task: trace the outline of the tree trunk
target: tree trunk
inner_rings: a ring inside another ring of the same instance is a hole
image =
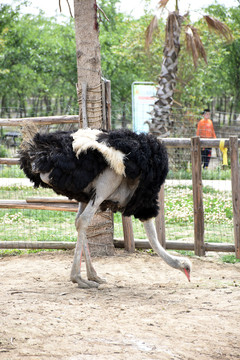
[[[80,127],[102,128],[102,101],[101,68],[101,62],[99,36],[97,17],[97,9],[96,0],[74,0],[74,11],[75,25],[76,47],[78,82],[77,86],[79,106],[80,123]],[[108,211],[96,214],[87,232],[91,253],[98,255],[106,255],[113,254],[113,224],[112,213]]]
[[[1,101],[1,115],[2,119],[4,116],[5,111],[6,113],[6,107],[7,109],[6,104],[6,95],[3,95]]]
[[[74,0],[76,47],[78,78],[78,96],[79,102],[80,122],[81,126],[99,128],[102,124],[102,117],[101,82],[101,62],[99,36],[97,17],[97,9],[96,0]]]
[[[180,43],[181,25],[184,18],[180,15],[178,11],[176,11],[169,14],[166,26],[166,34],[164,50],[164,57],[161,69],[158,88],[156,96],[158,98],[154,105],[151,115],[152,118],[149,124],[149,131],[159,136],[164,137],[169,136],[173,125],[170,121],[170,114],[173,101],[173,96],[176,85],[176,78],[178,67],[178,57],[180,50]]]

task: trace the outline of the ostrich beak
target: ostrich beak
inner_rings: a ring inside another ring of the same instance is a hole
[[[184,272],[189,282],[191,281],[190,278],[190,271],[187,271],[184,267]]]

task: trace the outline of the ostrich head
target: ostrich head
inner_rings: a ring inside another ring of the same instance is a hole
[[[192,266],[191,261],[187,258],[179,257],[171,255],[167,253],[165,253],[167,254],[163,257],[166,262],[172,267],[181,271],[185,274],[189,282],[190,282],[190,276],[192,268]]]
[[[192,266],[192,265],[189,259],[185,258],[176,258],[177,260],[177,268],[183,272],[186,276],[189,282],[190,282],[190,277]]]

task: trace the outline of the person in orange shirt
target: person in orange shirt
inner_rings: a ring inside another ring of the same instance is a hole
[[[210,110],[206,108],[203,112],[203,114],[204,118],[200,120],[197,126],[197,131],[196,135],[201,137],[202,138],[216,138],[216,136],[213,125],[212,121],[210,119]],[[205,169],[207,169],[210,161],[211,157],[212,148],[202,148],[201,151],[201,156],[204,170]]]

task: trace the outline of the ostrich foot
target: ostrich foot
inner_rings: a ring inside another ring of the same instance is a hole
[[[90,274],[92,275],[88,275],[88,280],[95,282],[99,284],[103,284],[106,283],[106,280],[101,278],[96,274]]]
[[[99,287],[99,283],[94,281],[91,281],[83,279],[80,275],[75,275],[77,276],[73,276],[72,275],[71,280],[73,283],[77,283],[79,288],[86,289],[93,288],[97,288]]]

